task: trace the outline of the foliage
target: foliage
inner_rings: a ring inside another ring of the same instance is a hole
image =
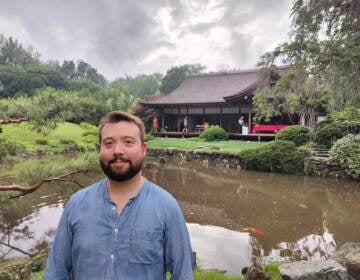
[[[66,151],[69,145],[73,146],[76,145],[79,150],[96,150],[98,140],[97,135],[97,128],[93,126],[88,125],[96,130],[96,136],[92,136],[96,141],[88,141],[90,140],[82,135],[89,130],[88,129],[73,123],[59,123],[56,128],[45,135],[39,133],[31,129],[31,125],[25,122],[18,124],[9,124],[3,127],[2,139],[17,147],[16,154],[23,152],[23,151],[29,154],[36,154],[39,149],[44,153],[49,154],[62,153]],[[40,147],[37,141],[47,141],[47,144]]]
[[[91,143],[98,147],[99,143],[99,134],[98,129],[96,126],[83,122],[80,124],[81,128],[85,131],[82,134],[82,140],[86,142],[87,143]]]
[[[360,134],[354,135],[355,134],[350,134],[336,141],[334,145],[330,151],[330,155],[331,159],[340,164],[350,176],[356,179],[360,177]]]
[[[69,83],[68,90],[73,91],[85,92],[87,95],[92,94],[98,93],[103,91],[103,87],[96,83],[90,80],[82,79],[72,79],[74,80],[70,80]]]
[[[21,43],[19,43],[17,39],[13,39],[12,37],[6,38],[0,34],[0,64],[7,65],[12,67],[17,66],[21,66],[25,68],[29,66],[36,65],[40,63],[39,59],[40,55],[34,51],[33,47],[24,48]]]
[[[293,142],[287,141],[279,140],[270,142],[263,146],[258,148],[245,150],[240,152],[239,155],[242,167],[246,169],[250,169],[254,170],[276,172],[292,174],[304,174],[304,161],[308,153],[302,149],[298,149]]]
[[[261,72],[261,83],[255,93],[254,100],[254,104],[258,115],[257,118],[268,120],[274,116],[279,116],[286,113],[290,119],[297,115],[306,122],[309,126],[314,127],[315,125],[317,112],[323,112],[327,101],[327,96],[323,88],[318,85],[316,77],[309,78],[307,73],[303,65],[298,64],[289,67],[287,74],[280,79],[275,68],[267,69],[263,69]],[[278,80],[274,86],[273,83],[277,80]]]
[[[276,140],[283,140],[292,141],[297,146],[303,145],[305,144],[309,141],[310,137],[310,131],[308,127],[300,125],[294,125],[283,129],[279,131],[276,135]]]
[[[349,134],[355,134],[360,133],[360,109],[358,108],[350,107],[338,112],[333,112],[332,114],[328,115],[326,119],[318,124],[313,133],[312,137],[314,142],[318,145],[326,148],[330,148],[332,144],[337,140]]]
[[[29,67],[25,69],[21,67],[15,67],[0,65],[0,79],[2,87],[0,87],[0,97],[12,97],[20,95],[33,95],[37,89],[43,88],[48,86],[59,89],[64,89],[68,86],[64,76],[60,72],[50,68],[46,66],[41,65]]]
[[[41,138],[37,139],[35,141],[36,144],[41,145],[47,145],[48,143],[49,142],[45,139]]]
[[[203,131],[199,136],[200,138],[205,140],[208,141],[227,140],[229,137],[228,133],[222,128],[218,126],[210,126],[207,130]]]
[[[0,138],[0,163],[4,161],[5,158],[9,155],[14,156],[24,152],[25,150],[25,146],[21,144],[14,142],[12,142],[2,138]]]
[[[143,122],[147,131],[150,131],[152,127],[152,122],[154,115],[161,116],[160,111],[157,109],[153,107],[144,106],[138,102],[136,102],[132,108],[132,113],[139,117]],[[142,100],[145,101],[152,101],[157,99],[161,97],[161,95],[157,94],[155,95],[147,96]]]
[[[149,134],[146,134],[145,140],[146,142],[157,139],[155,138],[156,137],[151,134],[151,133],[147,133]]]
[[[117,89],[123,92],[126,92],[136,97],[141,98],[147,96],[152,95],[157,93],[159,89],[161,78],[161,74],[155,73],[150,75],[146,75],[142,74],[134,77],[128,76],[124,78],[119,78],[109,84],[110,88]]]
[[[269,263],[264,266],[265,273],[266,272],[271,276],[271,280],[283,280],[283,279],[280,273],[279,268],[279,264],[277,263]]]
[[[259,64],[270,70],[277,61],[291,65],[295,68],[300,69],[296,75],[297,81],[292,80],[297,86],[296,93],[301,99],[306,91],[311,93],[309,101],[303,100],[308,105],[323,105],[322,102],[326,100],[327,110],[332,111],[339,110],[348,106],[360,106],[360,82],[358,78],[360,73],[360,5],[358,0],[340,1],[330,1],[326,0],[312,1],[294,0],[292,8],[293,29],[289,41],[280,45],[273,51],[263,55]],[[315,84],[309,88],[309,80],[316,80]],[[316,96],[320,97],[317,101]]]
[[[204,66],[200,64],[184,64],[186,65],[175,66],[168,69],[165,75],[162,79],[161,81],[160,92],[164,94],[167,94],[171,92],[177,88],[181,83],[184,79],[186,74],[196,74],[201,73],[204,69],[205,71],[205,66]]]

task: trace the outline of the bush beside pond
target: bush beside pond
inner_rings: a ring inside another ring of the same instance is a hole
[[[270,142],[263,146],[258,148],[245,150],[239,153],[240,158],[241,166],[246,169],[275,172],[285,173],[292,174],[304,174],[304,163],[305,159],[308,155],[308,151],[305,149],[298,149],[293,142],[289,141],[278,140]]]
[[[356,179],[360,177],[360,134],[354,135],[355,134],[350,134],[336,141],[334,145],[330,151],[330,156],[332,160],[341,165],[345,170],[347,174]]]
[[[294,125],[283,129],[279,131],[276,135],[276,140],[283,140],[290,141],[295,143],[295,145],[300,146],[305,144],[309,141],[310,137],[310,131],[308,127],[301,125]]]
[[[199,136],[200,138],[205,140],[208,141],[214,141],[223,140],[227,140],[229,137],[228,133],[222,128],[217,126],[210,126],[209,128],[202,132]]]
[[[319,146],[326,148],[330,148],[333,143],[337,140],[349,134],[356,134],[360,133],[360,108],[348,108],[341,111],[332,113],[323,121],[318,124],[313,133],[312,137],[314,142]]]

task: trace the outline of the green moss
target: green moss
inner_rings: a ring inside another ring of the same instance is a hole
[[[264,270],[270,275],[272,280],[283,280],[283,279],[280,274],[279,268],[279,264],[277,263],[269,263],[264,266]]]

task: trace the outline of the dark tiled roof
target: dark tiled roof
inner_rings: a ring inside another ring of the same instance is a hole
[[[187,104],[197,104],[220,103],[225,103],[225,97],[229,97],[236,96],[247,91],[251,88],[256,88],[259,76],[258,69],[253,69],[251,70],[246,70],[232,73],[214,74],[202,74],[186,76],[184,80],[179,87],[169,94],[162,97],[156,100],[147,102],[141,102],[145,105],[164,105]],[[281,67],[278,71],[283,71]]]

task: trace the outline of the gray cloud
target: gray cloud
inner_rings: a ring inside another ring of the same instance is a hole
[[[75,1],[65,0],[39,0],[35,1],[19,0],[6,1],[0,0],[0,34],[17,37],[25,45],[31,44],[42,54],[44,59],[83,59],[96,67],[110,79],[126,74],[134,75],[138,73],[165,72],[167,68],[177,63],[189,63],[183,56],[176,58],[179,41],[190,34],[206,37],[215,27],[221,27],[229,31],[231,36],[228,48],[224,52],[231,52],[237,63],[242,64],[257,59],[250,56],[259,54],[250,51],[256,34],[247,34],[241,31],[242,26],[251,24],[255,21],[261,20],[269,26],[280,16],[289,16],[289,0],[270,1],[262,0],[245,1],[237,0],[224,0],[212,9],[223,9],[222,17],[209,22],[195,22],[190,11],[189,2],[180,0],[122,1],[104,0],[100,1],[79,0]],[[177,41],[169,40],[169,35],[159,23],[156,18],[161,8],[171,8],[171,32],[179,33]],[[161,54],[149,64],[140,63],[159,49],[172,50],[171,56],[165,52]],[[205,8],[211,0],[199,0],[194,2],[198,9]],[[274,34],[275,41],[282,36],[278,36],[279,31],[275,29]],[[207,64],[207,61],[191,61],[195,63]],[[219,65],[226,64],[226,61],[217,61]],[[281,30],[282,34],[287,34],[287,30]],[[267,46],[274,42],[263,42]]]

